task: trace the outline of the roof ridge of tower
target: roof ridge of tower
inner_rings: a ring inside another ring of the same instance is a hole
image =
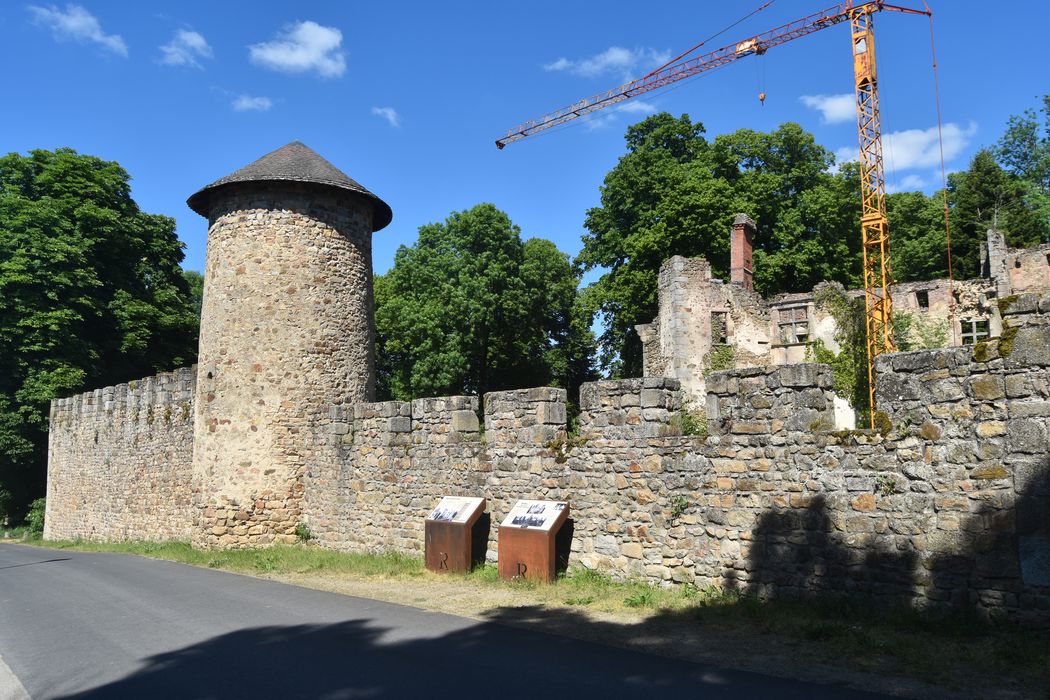
[[[207,217],[210,198],[215,191],[235,183],[267,182],[296,182],[326,186],[358,194],[372,200],[375,208],[373,230],[378,231],[390,223],[392,215],[389,205],[308,146],[296,139],[266,154],[249,164],[213,182],[192,195],[187,201],[190,208],[200,215]]]

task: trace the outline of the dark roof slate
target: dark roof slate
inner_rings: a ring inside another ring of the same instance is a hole
[[[217,190],[232,183],[289,181],[321,185],[355,193],[371,200],[374,206],[373,231],[379,231],[392,221],[392,211],[385,202],[348,176],[314,151],[299,141],[294,141],[261,157],[252,163],[208,185],[189,197],[187,204],[192,210],[207,218],[210,196]]]

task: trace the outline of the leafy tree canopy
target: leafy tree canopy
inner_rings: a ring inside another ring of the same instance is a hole
[[[650,321],[657,312],[657,278],[660,264],[672,255],[705,256],[718,276],[728,274],[729,234],[734,213],[747,212],[758,223],[754,257],[756,290],[765,294],[809,289],[822,280],[837,280],[849,286],[859,283],[859,242],[856,235],[842,235],[859,229],[859,183],[856,167],[849,164],[832,174],[833,155],[798,125],[788,122],[769,134],[743,129],[707,141],[702,124],[661,112],[627,129],[627,152],[607,175],[601,190],[601,206],[587,212],[583,248],[575,263],[583,270],[602,269],[605,273],[583,295],[607,325],[601,340],[603,364],[615,374],[636,375],[641,371],[640,346],[632,326]]]
[[[572,398],[579,383],[592,377],[591,359],[593,341],[576,295],[578,280],[566,256],[547,240],[533,238],[523,242],[519,231],[506,214],[490,204],[483,204],[450,215],[445,222],[422,225],[416,245],[399,247],[392,269],[375,281],[379,396],[403,400],[426,396],[481,394],[488,391],[554,384],[568,388]]]
[[[1009,118],[1006,130],[994,149],[981,150],[972,159],[967,170],[949,175],[947,190],[952,241],[953,273],[959,279],[979,276],[981,252],[989,228],[998,228],[1012,247],[1028,247],[1050,240],[1050,98],[1044,95],[1041,113],[1031,109]],[[886,197],[892,242],[893,270],[896,280],[907,281],[947,277],[948,269],[944,224],[944,192],[940,191],[928,197],[918,192],[895,193]]]
[[[14,153],[0,158],[0,365],[5,369],[0,375],[0,492],[6,492],[10,518],[19,518],[32,497],[42,495],[46,465],[47,410],[51,398],[120,382],[191,363],[196,357],[198,322],[179,264],[184,256],[172,218],[142,213],[131,197],[128,174],[117,164],[63,149],[52,152],[39,150],[24,156]]]
[[[975,155],[968,170],[949,176],[948,188],[951,211],[950,218],[952,231],[953,271],[958,278],[972,278],[980,275],[980,252],[988,229],[994,228],[1003,232],[1008,245],[1015,247],[1030,247],[1047,240],[1050,234],[1049,221],[1028,196],[1029,190],[1025,182],[1005,171],[997,164],[992,151],[985,149]]]

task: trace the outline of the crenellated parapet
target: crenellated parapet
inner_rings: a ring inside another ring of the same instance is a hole
[[[101,388],[77,395],[51,400],[50,425],[70,426],[88,421],[112,422],[112,416],[119,414],[121,418],[121,425],[144,423],[149,424],[159,419],[168,423],[192,420],[192,404],[196,381],[196,365],[113,386]]]
[[[485,435],[489,445],[515,444],[538,445],[546,444],[565,432],[567,427],[566,390],[557,388],[542,387],[538,388],[510,391],[490,392],[485,395]]]
[[[51,539],[74,538],[105,540],[146,539],[188,539],[193,517],[190,508],[193,443],[193,406],[196,377],[195,366],[51,401],[45,536]]]
[[[411,402],[411,407],[413,442],[417,444],[423,443],[442,444],[476,441],[480,439],[480,422],[478,416],[479,399],[475,396],[453,396],[447,397],[417,399]]]
[[[708,428],[714,433],[749,434],[761,435],[770,433],[807,431],[812,432],[829,431],[835,428],[835,410],[834,378],[831,368],[826,365],[814,363],[789,365],[771,365],[716,372],[706,375]]]
[[[338,430],[350,430],[350,441],[356,444],[387,445],[406,445],[412,442],[412,403],[397,401],[359,403],[345,410],[353,415],[348,424],[341,422],[335,424]]]
[[[606,439],[627,439],[668,435],[672,416],[681,410],[683,401],[679,380],[659,377],[648,377],[622,380],[606,380],[582,384],[580,395],[580,412],[579,421],[581,433],[591,437],[600,437]]]

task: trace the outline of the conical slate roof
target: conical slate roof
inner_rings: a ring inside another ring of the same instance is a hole
[[[296,140],[262,157],[245,167],[212,183],[190,196],[186,203],[192,210],[207,218],[210,197],[217,190],[232,183],[288,181],[315,184],[355,193],[371,200],[374,206],[373,231],[379,231],[392,221],[392,211],[385,202],[345,174],[304,144]]]

